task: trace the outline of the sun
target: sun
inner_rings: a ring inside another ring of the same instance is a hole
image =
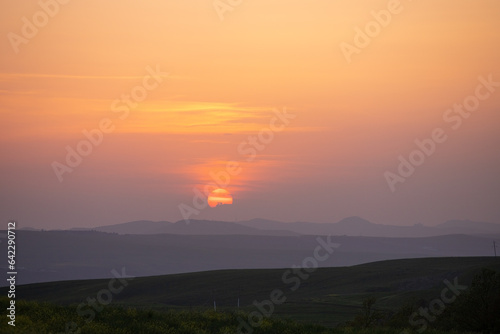
[[[207,200],[210,207],[216,207],[219,205],[228,205],[233,204],[233,197],[227,190],[219,188],[211,192]]]

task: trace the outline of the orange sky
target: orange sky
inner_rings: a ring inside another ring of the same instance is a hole
[[[500,79],[500,3],[496,0],[400,1],[400,12],[348,63],[340,48],[341,42],[354,44],[356,26],[362,29],[374,19],[371,13],[387,9],[390,1],[245,0],[220,20],[211,0],[73,1],[58,6],[34,36],[26,38],[23,17],[30,21],[43,19],[39,1],[0,1],[0,50],[0,112],[5,125],[0,135],[1,171],[0,210],[4,221],[15,217],[22,225],[53,228],[110,224],[138,219],[180,220],[179,204],[192,205],[193,187],[201,188],[211,181],[210,173],[223,171],[228,161],[239,161],[241,170],[226,187],[235,198],[232,207],[201,210],[196,217],[227,220],[261,217],[287,221],[301,220],[331,222],[356,214],[374,222],[406,225],[416,223],[433,224],[456,218],[500,222],[499,197],[500,87],[455,131],[443,119],[444,111],[474,93],[480,76]],[[407,157],[415,148],[414,139],[428,138],[436,127],[444,128],[449,138],[393,193],[384,178],[385,171],[396,172],[399,154]],[[66,173],[60,183],[53,169],[54,161],[64,163],[67,145],[74,148],[84,137],[82,131],[98,128],[102,119],[111,119],[114,128],[71,173]],[[274,133],[273,139],[250,161],[237,147],[267,127],[278,109],[297,115],[283,131]],[[148,67],[164,72],[157,88],[147,91],[147,97],[124,114],[113,111],[113,102],[142,84]],[[11,44],[14,35],[25,39],[19,44]]]

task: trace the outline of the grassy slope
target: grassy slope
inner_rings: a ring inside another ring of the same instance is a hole
[[[129,285],[120,293],[113,297],[113,305],[123,305],[162,309],[174,307],[185,309],[212,309],[214,296],[220,309],[234,310],[239,295],[243,310],[252,311],[256,309],[251,305],[254,300],[261,301],[268,298],[272,289],[282,289],[287,299],[286,303],[275,307],[275,315],[291,317],[297,320],[332,325],[351,319],[359,311],[362,300],[370,295],[378,297],[377,307],[383,309],[395,309],[410,300],[423,298],[429,301],[439,296],[440,291],[444,288],[443,280],[459,276],[459,284],[468,284],[476,271],[483,267],[488,267],[500,272],[500,259],[488,257],[470,257],[466,258],[435,258],[394,260],[378,262],[350,267],[332,268],[321,268],[310,274],[309,278],[301,281],[300,287],[295,291],[290,290],[294,283],[283,284],[282,275],[288,269],[264,270],[228,270],[139,278],[129,281]],[[109,279],[103,280],[71,281],[18,286],[17,298],[66,304],[79,304],[88,297],[95,297],[100,290],[107,288]],[[0,294],[7,294],[3,287]]]
[[[17,309],[16,327],[9,326],[6,321],[0,322],[0,334],[6,333],[11,334],[160,334],[238,334],[240,319],[247,315],[240,312],[219,312],[207,311],[203,312],[185,311],[152,311],[112,306],[104,308],[93,321],[87,322],[77,315],[76,306],[58,306],[53,304],[23,301],[19,301]],[[345,328],[327,328],[312,324],[300,324],[296,322],[273,317],[268,319],[264,317],[260,326],[242,330],[242,333],[263,334],[336,334],[400,334],[402,329],[374,328],[365,329]],[[476,333],[467,333],[445,332],[429,329],[425,334],[478,334]],[[0,297],[0,307],[5,308],[8,302],[6,297]]]

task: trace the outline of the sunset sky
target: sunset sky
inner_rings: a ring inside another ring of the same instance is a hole
[[[500,82],[500,0],[402,0],[396,8],[393,1],[311,0],[245,0],[222,14],[217,12],[213,0],[103,0],[68,1],[42,0],[52,15],[43,14],[39,1],[0,1],[0,113],[4,125],[0,135],[0,211],[2,220],[17,219],[20,227],[53,228],[90,227],[139,220],[181,220],[180,207],[192,207],[196,191],[213,182],[210,175],[226,173],[229,161],[234,172],[225,188],[233,195],[233,204],[199,210],[191,219],[245,220],[258,217],[286,221],[335,222],[347,216],[360,216],[376,223],[404,225],[419,223],[431,225],[458,218],[500,223],[500,85],[483,86],[484,81]],[[438,127],[446,137],[414,172],[391,190],[385,172],[398,173],[399,157],[408,158],[417,147],[415,140],[427,140]],[[98,129],[104,120],[109,130],[72,171],[58,176],[54,169],[54,162],[66,165],[67,147],[75,149],[86,137],[83,132]],[[371,40],[347,60],[341,46],[344,42],[356,47],[355,36],[368,26],[381,28],[366,37]],[[446,110],[470,100],[480,91],[479,107],[464,118]],[[376,23],[374,13],[391,13],[384,25]],[[267,143],[258,142],[258,150],[248,142],[261,132]],[[143,100],[120,101],[133,93]],[[274,119],[288,112],[288,120]]]

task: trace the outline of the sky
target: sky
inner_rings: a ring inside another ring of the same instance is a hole
[[[0,114],[4,125],[0,135],[0,220],[16,219],[19,227],[52,228],[92,227],[138,220],[220,219],[229,221],[262,218],[285,221],[335,222],[350,216],[359,216],[376,223],[400,225],[434,225],[454,218],[500,223],[500,153],[500,2],[496,0],[389,1],[331,0],[215,0],[106,0],[68,0],[16,1],[0,0]],[[223,187],[233,196],[233,204],[208,207],[204,192]]]

